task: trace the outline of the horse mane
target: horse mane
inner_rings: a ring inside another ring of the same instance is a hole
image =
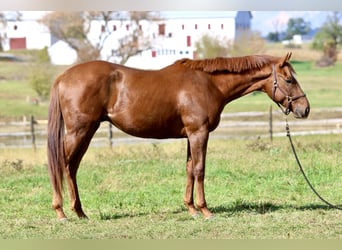
[[[265,66],[269,64],[279,62],[280,58],[267,55],[250,55],[252,56],[235,57],[227,58],[219,57],[215,58],[198,60],[194,60],[186,58],[178,60],[173,64],[182,65],[191,69],[204,71],[205,72],[212,73],[226,71],[233,73],[241,73],[246,71],[255,70],[260,70]]]

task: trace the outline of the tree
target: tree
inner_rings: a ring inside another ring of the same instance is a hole
[[[311,29],[311,25],[310,22],[304,21],[304,19],[302,18],[290,18],[287,24],[286,37],[285,39],[292,39],[294,35],[304,35],[308,33]]]
[[[129,17],[125,20],[121,20],[121,26],[125,26],[128,30],[126,33],[126,35],[117,39],[118,44],[117,48],[112,50],[111,56],[117,63],[123,64],[131,57],[143,51],[151,48],[151,39],[150,34],[145,34],[141,24],[142,22],[146,22],[150,23],[154,21],[160,20],[159,15],[155,12],[133,11],[128,12]],[[150,26],[148,24],[144,26]]]
[[[7,23],[5,16],[6,15],[2,12],[0,12],[0,24],[4,27],[6,27]],[[0,33],[0,51],[3,51],[3,43],[6,37],[6,34],[4,33]]]
[[[222,57],[227,56],[228,52],[229,54],[230,46],[231,46],[228,40],[224,39],[221,39],[217,37],[213,37],[208,34],[204,34],[199,40],[195,42],[196,54],[198,58],[209,58]]]
[[[140,51],[149,47],[149,43],[145,38],[140,25],[138,24],[143,20],[152,21],[155,17],[154,12],[124,12],[102,11],[91,11],[89,12],[53,12],[48,14],[42,18],[41,22],[49,28],[52,35],[59,39],[64,41],[77,52],[78,60],[79,62],[98,59],[101,59],[101,51],[103,50],[106,40],[118,29],[125,25],[129,31],[124,36],[118,37],[118,47],[113,47],[111,56],[114,57],[117,62],[122,64],[126,62],[128,58],[136,54]],[[102,23],[100,34],[96,38],[88,36],[93,21],[95,20]],[[111,24],[111,20],[119,20],[120,22],[119,26],[114,28]]]
[[[259,32],[255,32],[249,31],[250,32],[246,32],[242,35],[236,38],[233,46],[231,52],[230,50],[230,55],[235,56],[241,56],[255,54],[260,54],[264,52],[265,46],[265,42],[260,33]]]
[[[267,39],[274,42],[279,42],[280,40],[279,36],[280,36],[279,32],[277,31],[275,32],[269,32],[267,36]]]
[[[282,22],[278,19],[274,20],[272,22],[273,29],[276,31],[272,32],[269,32],[268,36],[267,34],[267,39],[274,42],[279,42],[280,40],[280,32],[282,24]]]
[[[195,44],[196,52],[198,58],[209,58],[220,57],[235,56],[239,56],[262,53],[264,49],[265,43],[264,39],[262,39],[259,32],[245,32],[237,37],[234,42],[224,38],[217,37],[213,37],[207,34],[203,35]]]
[[[338,45],[342,43],[342,26],[340,22],[342,16],[342,12],[334,12],[328,16],[326,21],[319,32],[315,35],[314,40],[312,46],[314,49],[323,50],[323,55],[317,62],[317,66],[328,66],[333,64],[336,62],[338,53]]]
[[[28,82],[36,93],[41,101],[45,101],[48,100],[51,84],[53,80],[53,71],[50,62],[50,60],[47,47],[46,47],[38,51],[37,52],[36,57],[33,63],[29,66],[30,68],[28,76]]]

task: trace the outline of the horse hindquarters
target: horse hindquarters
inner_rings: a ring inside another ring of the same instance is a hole
[[[56,83],[52,90],[49,110],[48,131],[48,147],[49,169],[50,179],[53,191],[52,206],[55,210],[59,219],[65,219],[66,217],[63,210],[63,198],[62,194],[63,188],[63,177],[65,176],[71,203],[71,209],[81,218],[86,218],[86,216],[82,209],[77,185],[76,176],[79,165],[82,158],[88,147],[90,142],[100,123],[100,121],[92,121],[84,115],[74,115],[77,112],[71,112],[73,115],[63,117],[62,113],[62,109],[71,110],[65,103],[60,103],[58,90],[58,86]],[[68,129],[66,135],[64,132],[65,128],[65,124],[67,124]]]

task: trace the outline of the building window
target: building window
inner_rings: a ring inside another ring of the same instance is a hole
[[[164,36],[165,34],[165,24],[159,24],[158,28],[159,32],[159,35]]]
[[[187,47],[190,47],[191,45],[191,36],[187,36]]]

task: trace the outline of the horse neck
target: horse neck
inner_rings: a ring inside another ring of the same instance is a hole
[[[223,95],[226,103],[227,103],[240,97],[255,91],[260,91],[264,90],[264,86],[267,80],[266,80],[270,75],[268,71],[268,73],[261,70],[260,71],[237,73],[230,73],[218,74],[213,77],[213,82],[221,92]]]

